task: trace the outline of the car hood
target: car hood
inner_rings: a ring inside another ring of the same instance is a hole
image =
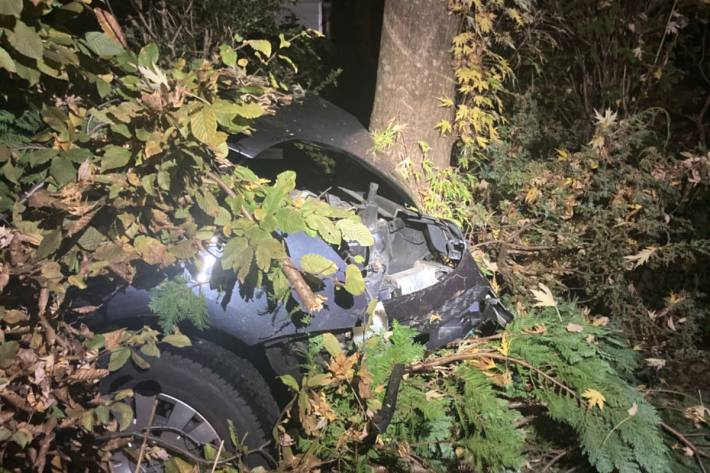
[[[373,142],[370,134],[355,117],[333,104],[313,94],[307,94],[303,97],[295,100],[289,105],[281,108],[273,115],[260,117],[253,124],[254,131],[249,135],[234,136],[229,142],[230,150],[250,159],[258,158],[264,151],[275,146],[290,142],[302,142],[316,145],[322,148],[345,154],[388,183],[406,205],[416,206],[416,199],[403,182],[391,161],[373,152]]]

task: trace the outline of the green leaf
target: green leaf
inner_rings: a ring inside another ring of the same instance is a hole
[[[307,272],[319,276],[328,276],[334,274],[338,269],[336,264],[332,261],[318,254],[313,253],[309,253],[302,256],[300,260],[301,269]]]
[[[135,365],[144,370],[150,368],[150,366],[148,362],[135,351],[131,349],[131,358]]]
[[[159,56],[159,50],[158,46],[154,43],[149,43],[140,50],[138,58],[138,65],[148,68],[152,68],[153,65],[157,64]]]
[[[342,353],[342,348],[340,343],[334,335],[330,333],[322,333],[323,346],[326,350],[331,356],[335,357],[341,353]]]
[[[38,259],[43,259],[52,254],[58,249],[62,241],[62,233],[60,229],[56,229],[51,231],[44,236],[36,252],[35,257]]]
[[[355,242],[363,246],[372,246],[374,243],[374,239],[368,228],[360,222],[349,219],[344,219],[337,222],[336,226],[341,232],[343,240],[350,242]]]
[[[8,341],[4,343],[0,343],[0,369],[4,369],[8,367],[12,364],[19,349],[19,343],[16,341]]]
[[[119,146],[109,145],[104,148],[104,154],[101,159],[101,170],[102,172],[113,169],[119,168],[124,166],[131,160],[131,152],[127,149]]]
[[[20,18],[23,8],[23,0],[0,0],[0,15],[13,16]]]
[[[298,383],[294,377],[290,375],[286,374],[286,375],[279,376],[279,378],[283,384],[290,388],[297,393],[300,389]]]
[[[229,67],[235,67],[237,59],[237,54],[232,47],[226,44],[222,44],[219,49],[221,59],[222,59],[223,63]]]
[[[131,356],[131,352],[130,348],[123,346],[116,348],[111,354],[108,367],[109,371],[116,371],[123,367],[130,357]]]
[[[253,49],[263,54],[266,58],[270,57],[272,52],[272,48],[271,43],[267,40],[249,40],[245,42]]]
[[[41,39],[35,29],[28,26],[21,21],[17,20],[14,31],[14,38],[9,41],[15,49],[20,53],[28,57],[36,59],[41,59],[43,52],[43,48]]]
[[[255,253],[257,266],[261,271],[268,271],[272,259],[279,259],[285,257],[286,254],[282,243],[275,239],[272,238],[265,240],[258,241]]]
[[[22,448],[24,448],[32,441],[33,437],[32,433],[28,429],[24,428],[20,428],[12,435],[11,440],[18,444]]]
[[[356,296],[362,294],[365,290],[365,282],[362,275],[361,270],[355,265],[351,264],[346,267],[346,279],[344,287],[351,294]]]
[[[10,72],[16,72],[15,62],[10,55],[4,48],[0,47],[0,68],[3,68]]]
[[[57,154],[57,150],[49,148],[46,149],[34,150],[28,153],[29,160],[30,166],[34,167],[43,164],[47,162],[51,159]]]
[[[167,343],[174,346],[179,348],[191,346],[192,344],[189,338],[183,334],[179,333],[164,336],[161,342]]]
[[[213,194],[208,190],[202,192],[197,192],[195,195],[198,205],[206,214],[210,216],[215,217],[219,214],[220,206]]]
[[[75,179],[76,173],[73,163],[68,159],[64,157],[57,157],[52,160],[50,167],[50,174],[55,180],[58,187],[61,187]]]
[[[288,234],[300,232],[304,230],[305,226],[304,220],[298,212],[288,207],[285,207],[278,210],[275,215],[276,221],[279,229]]]
[[[96,54],[101,57],[112,57],[121,54],[125,49],[117,42],[102,32],[91,31],[85,34],[85,40],[88,47]]]
[[[165,464],[165,473],[191,473],[195,471],[195,467],[192,465],[181,459],[176,457],[171,457]]]
[[[156,344],[152,342],[145,344],[141,346],[140,351],[147,356],[154,357],[160,357],[160,351]]]
[[[217,118],[215,113],[211,107],[204,107],[193,115],[190,122],[190,128],[192,133],[199,141],[208,145],[212,144],[216,140],[217,126]]]
[[[233,108],[237,115],[247,119],[254,119],[264,115],[265,111],[263,107],[258,103],[249,103],[245,104],[239,104]]]
[[[341,240],[340,230],[331,222],[331,220],[321,215],[314,214],[306,217],[306,222],[309,228],[317,231],[318,233],[327,243],[335,245],[340,244]]]
[[[132,423],[134,417],[132,408],[126,404],[121,402],[115,402],[108,408],[117,420],[120,431],[125,431]]]
[[[14,184],[19,184],[19,178],[23,175],[23,171],[21,167],[17,166],[13,166],[12,162],[8,161],[1,170],[2,174],[11,182],[16,183]]]

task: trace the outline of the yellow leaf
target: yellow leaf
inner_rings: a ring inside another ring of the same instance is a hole
[[[526,204],[530,205],[537,201],[539,197],[540,193],[539,189],[535,186],[531,186],[529,190],[527,192],[525,196],[524,200]]]
[[[557,159],[561,161],[563,161],[568,160],[570,155],[568,151],[564,149],[558,149],[556,150],[557,154]]]
[[[606,400],[603,394],[597,390],[592,388],[587,388],[582,394],[583,398],[587,399],[587,405],[588,409],[592,409],[595,406],[599,407],[599,409],[603,411]]]
[[[556,307],[557,303],[554,298],[552,294],[550,289],[545,285],[543,283],[539,283],[539,290],[533,289],[531,291],[536,301],[538,301],[533,305],[536,307]]]

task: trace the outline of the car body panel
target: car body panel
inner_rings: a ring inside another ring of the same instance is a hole
[[[264,116],[256,120],[253,125],[254,130],[250,135],[235,137],[228,142],[231,151],[249,159],[257,158],[266,151],[276,146],[291,142],[298,142],[311,144],[326,150],[331,150],[344,155],[360,164],[370,172],[387,182],[399,197],[402,205],[414,206],[416,201],[401,179],[392,163],[373,152],[373,141],[369,133],[355,117],[333,104],[311,94],[308,94],[288,106],[281,109],[274,115]]]
[[[366,323],[368,302],[375,297],[381,300],[389,322],[396,320],[414,327],[427,336],[427,347],[435,348],[461,337],[487,321],[504,325],[512,316],[498,303],[497,298],[470,255],[460,229],[451,223],[397,206],[415,202],[398,180],[393,167],[369,152],[371,138],[355,118],[333,105],[313,96],[306,96],[303,100],[280,111],[276,116],[259,119],[252,135],[233,140],[230,145],[232,150],[249,159],[257,159],[269,148],[288,141],[316,143],[351,155],[401,192],[401,201],[393,204],[394,212],[406,221],[426,229],[426,241],[443,258],[457,263],[435,284],[409,294],[384,298],[374,291],[353,297],[340,287],[344,281],[347,264],[334,248],[320,239],[301,233],[288,235],[285,240],[291,258],[297,266],[305,253],[316,253],[335,262],[338,268],[334,278],[325,278],[318,292],[325,300],[323,309],[299,320],[297,304],[289,306],[272,302],[264,289],[241,284],[232,276],[231,285],[217,284],[220,289],[211,287],[212,273],[218,255],[205,252],[202,268],[198,274],[185,273],[195,291],[206,298],[210,327],[229,335],[244,346],[250,347],[285,338],[325,332],[343,332]],[[149,308],[150,292],[134,287],[129,287],[111,295],[103,304],[99,312],[100,324],[118,325],[127,320],[153,316]],[[391,262],[397,264],[396,253]],[[373,202],[363,200],[365,206]]]

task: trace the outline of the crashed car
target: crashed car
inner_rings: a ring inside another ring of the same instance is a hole
[[[374,237],[374,245],[367,247],[345,244],[338,248],[304,233],[290,234],[285,240],[290,257],[296,264],[305,253],[317,253],[337,263],[336,279],[344,280],[346,258],[358,255],[363,264],[366,292],[358,297],[337,289],[333,281],[324,280],[319,292],[328,301],[322,310],[307,319],[295,317],[291,307],[271,304],[266,292],[258,287],[246,290],[235,280],[230,295],[207,283],[215,278],[216,256],[205,251],[200,271],[190,273],[190,283],[207,301],[209,330],[189,331],[193,346],[179,349],[164,348],[159,358],[151,358],[147,370],[129,362],[101,382],[103,393],[132,388],[134,417],[128,431],[137,434],[124,448],[113,455],[114,472],[135,472],[135,453],[139,448],[146,427],[150,426],[148,440],[168,451],[199,459],[204,443],[218,444],[230,436],[230,422],[250,452],[245,460],[251,465],[268,465],[272,429],[283,404],[284,389],[277,377],[288,373],[298,377],[299,357],[308,338],[328,331],[339,336],[366,337],[373,330],[385,328],[395,320],[416,329],[429,350],[441,347],[482,327],[503,326],[511,319],[470,255],[464,235],[456,224],[422,214],[390,164],[371,153],[371,137],[353,116],[316,96],[307,96],[271,116],[258,119],[250,136],[235,136],[230,143],[231,159],[267,177],[289,169],[298,172],[297,193],[323,199],[333,206],[355,210]],[[121,327],[136,327],[155,322],[146,290],[130,286],[104,299],[98,313],[91,315],[92,328],[104,331]],[[143,464],[144,471],[161,471],[149,461]],[[367,313],[372,299],[378,301],[373,315]]]

